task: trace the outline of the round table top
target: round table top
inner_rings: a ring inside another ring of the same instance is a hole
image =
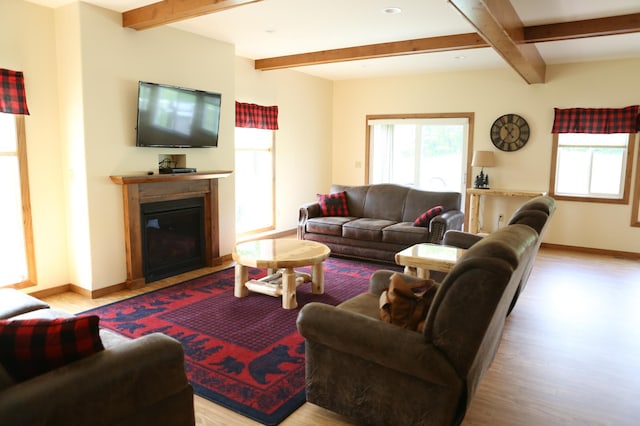
[[[330,255],[330,249],[326,245],[312,241],[292,239],[263,239],[237,244],[233,249],[231,258],[241,265],[257,267],[258,268],[289,268],[312,265],[323,262]]]

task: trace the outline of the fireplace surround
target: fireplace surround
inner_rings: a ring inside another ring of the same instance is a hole
[[[157,279],[161,276],[171,276],[164,272],[154,275],[147,279],[145,275],[145,266],[143,256],[143,232],[147,224],[142,222],[142,213],[143,206],[148,204],[165,203],[170,206],[173,201],[196,199],[202,201],[202,214],[204,266],[214,266],[222,263],[219,252],[218,197],[218,179],[229,176],[232,171],[212,171],[180,174],[144,175],[110,176],[113,182],[122,186],[123,194],[124,220],[127,272],[126,287],[131,288],[141,288],[149,281]],[[200,267],[192,265],[183,269],[195,268]],[[186,271],[182,270],[178,272],[174,271],[168,274],[174,274]]]

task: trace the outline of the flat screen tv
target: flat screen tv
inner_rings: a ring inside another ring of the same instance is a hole
[[[173,86],[139,81],[138,87],[138,105],[136,146],[143,147],[164,147],[177,148],[216,147],[218,143],[221,95],[216,93]]]

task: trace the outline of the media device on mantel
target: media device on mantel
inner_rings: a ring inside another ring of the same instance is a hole
[[[196,172],[196,168],[160,168],[159,171],[160,174],[166,174],[185,173],[194,173]]]
[[[138,105],[136,146],[145,147],[182,148],[216,147],[218,143],[221,95],[217,93],[167,85],[140,81],[138,85]],[[179,172],[175,169],[172,173]]]

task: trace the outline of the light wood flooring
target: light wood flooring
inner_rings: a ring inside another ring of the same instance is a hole
[[[600,255],[571,252],[542,248],[527,286],[507,322],[500,348],[490,370],[486,373],[467,413],[463,425],[640,425],[640,261]],[[144,290],[119,292],[92,301],[70,291],[44,299],[54,307],[73,312],[77,312],[181,281],[208,271],[200,270],[150,284]],[[254,425],[258,423],[196,396],[195,405],[197,425]],[[307,402],[283,422],[282,426],[305,425],[353,425],[358,424]]]

